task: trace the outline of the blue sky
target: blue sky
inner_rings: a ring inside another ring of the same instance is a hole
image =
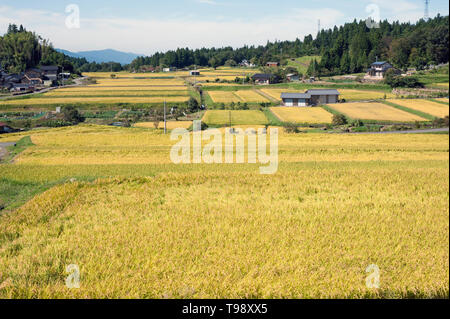
[[[260,1],[238,0],[168,0],[163,1],[111,0],[71,0],[67,1],[45,0],[38,1],[32,0],[2,0],[0,7],[0,30],[5,30],[9,23],[21,24],[51,40],[55,47],[76,51],[110,48],[142,54],[150,54],[159,50],[175,49],[181,47],[241,46],[245,44],[254,45],[263,44],[268,40],[292,40],[298,37],[317,33],[319,18],[323,27],[327,28],[357,19],[364,19],[377,13],[372,8],[376,8],[381,19],[408,21],[417,21],[424,13],[424,0],[344,0],[336,1],[324,0],[304,1],[298,0]],[[65,10],[68,4],[76,4],[80,11],[80,28],[68,28],[66,22],[68,15]],[[443,0],[430,0],[430,16],[447,15],[449,11],[448,2]]]

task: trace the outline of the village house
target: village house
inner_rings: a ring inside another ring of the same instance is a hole
[[[298,74],[288,74],[287,73],[286,78],[289,82],[296,82],[300,81],[300,78]]]
[[[43,72],[39,69],[34,68],[32,69],[28,69],[28,70],[24,72],[24,76],[22,77],[21,81],[23,84],[40,85],[44,85],[43,74]]]
[[[200,71],[195,70],[191,70],[193,71],[190,71],[190,75],[193,76],[200,76]]]
[[[319,89],[312,89],[302,93],[282,93],[281,96],[283,106],[296,107],[305,107],[331,103],[338,103],[340,94],[337,90]]]
[[[376,62],[371,65],[371,68],[368,69],[365,78],[368,79],[376,79],[380,80],[384,78],[385,75],[388,70],[393,68],[393,67],[390,63],[383,61],[379,61],[381,62]]]
[[[267,62],[266,65],[268,67],[276,67],[280,66],[280,63],[278,62]]]
[[[267,85],[271,84],[273,77],[273,75],[271,74],[256,74],[252,76],[252,80],[253,80],[255,84],[262,85]]]
[[[239,64],[239,66],[244,67],[248,67],[252,68],[257,66],[256,65],[252,63],[245,59]]]
[[[165,67],[167,68],[163,68],[163,72],[167,73],[170,72],[175,72],[176,70],[176,68],[170,67]]]
[[[11,84],[13,85],[9,88],[10,92],[15,93],[23,93],[32,92],[35,90],[35,86],[32,84],[20,83],[18,84]]]
[[[44,77],[51,81],[56,81],[58,78],[58,70],[59,70],[58,66],[43,66],[39,69],[41,70]]]

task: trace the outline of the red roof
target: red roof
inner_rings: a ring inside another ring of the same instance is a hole
[[[0,122],[0,126],[7,126],[7,124],[2,122]]]

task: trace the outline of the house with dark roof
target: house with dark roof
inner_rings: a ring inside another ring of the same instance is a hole
[[[371,65],[371,68],[368,69],[366,77],[377,79],[383,79],[385,74],[388,70],[393,68],[393,67],[389,62],[383,61],[379,61],[381,62],[376,62]]]
[[[46,79],[43,80],[46,80],[55,81],[58,79],[58,75],[59,67],[57,66],[43,66],[39,69],[41,70],[43,75]]]
[[[253,80],[255,84],[262,85],[268,85],[272,83],[273,79],[273,74],[256,74],[252,76],[252,80]]]
[[[281,96],[283,106],[296,107],[305,107],[326,104],[338,103],[340,92],[334,89],[312,89],[302,93],[282,93]]]

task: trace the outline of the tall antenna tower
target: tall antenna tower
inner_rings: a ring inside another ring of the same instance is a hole
[[[320,34],[321,30],[321,21],[319,18],[318,23],[318,34]]]
[[[425,6],[424,19],[425,21],[429,20],[429,6],[430,0],[425,0]]]

